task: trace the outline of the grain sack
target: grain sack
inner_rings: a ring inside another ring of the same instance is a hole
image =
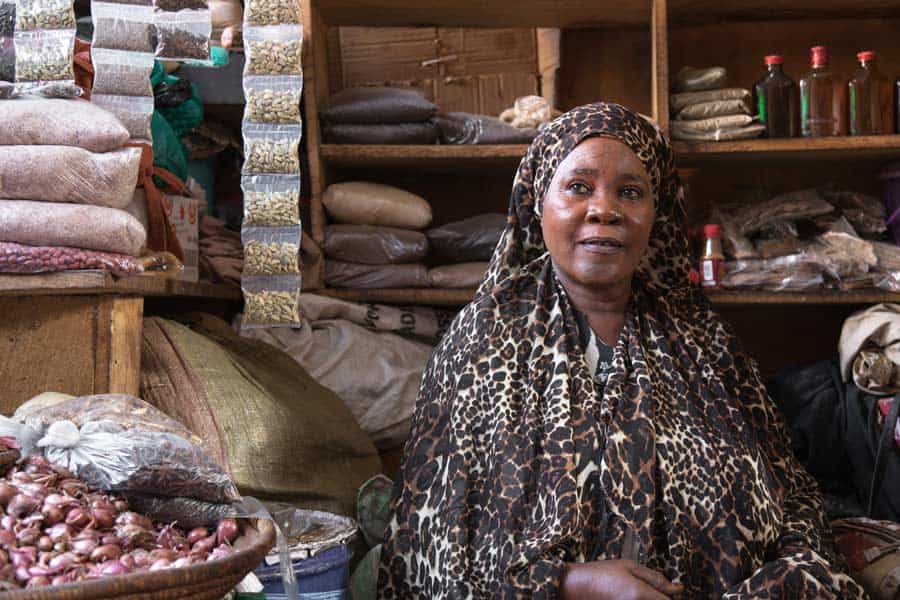
[[[701,133],[723,129],[730,129],[743,127],[752,124],[754,119],[748,115],[733,115],[712,117],[704,119],[683,121],[677,120],[671,121],[671,126],[672,134],[687,132],[688,133]]]
[[[397,265],[369,265],[329,260],[325,260],[325,285],[331,287],[363,289],[383,288],[428,287],[430,282],[427,269],[424,265],[416,263]]]
[[[679,93],[670,96],[670,110],[674,112],[679,111],[688,105],[723,100],[739,100],[750,101],[750,93],[747,89],[739,88],[725,88],[715,90]]]
[[[428,121],[437,111],[437,107],[416,90],[385,87],[356,87],[342,90],[332,96],[328,107],[322,111],[322,120],[331,123],[366,124],[389,124],[412,123]]]
[[[734,99],[730,100],[721,100],[691,104],[683,108],[678,114],[675,122],[689,124],[696,120],[707,120],[714,117],[721,117],[731,115],[750,115],[750,109],[746,100],[740,99]]]
[[[459,112],[453,112],[438,116],[434,120],[440,132],[440,143],[453,145],[468,144],[484,145],[493,144],[530,144],[538,133],[537,129],[521,129],[508,124],[496,117]]]
[[[693,92],[718,89],[725,86],[727,78],[727,73],[724,67],[695,68],[689,67],[684,67],[673,77],[672,88],[673,92]]]
[[[275,328],[245,329],[240,332],[242,336],[264,341],[288,353],[317,381],[335,392],[349,408],[362,428],[372,439],[377,448],[395,448],[406,440],[423,372],[432,351],[431,346],[390,333],[373,332],[348,321],[338,320],[309,321],[304,319],[298,328]]]
[[[108,152],[122,148],[129,140],[128,132],[115,116],[87,101],[79,100],[22,98],[0,103],[0,122],[4,123],[0,131],[0,145],[54,145],[79,147],[92,152]]]
[[[692,141],[722,141],[744,139],[750,139],[759,137],[766,129],[765,125],[758,124],[741,127],[717,129],[713,131],[700,132],[680,130],[676,132],[673,128],[672,135],[673,139]]]
[[[413,145],[432,145],[437,143],[439,138],[439,130],[436,124],[429,122],[417,123],[385,124],[323,124],[323,138],[327,143],[344,144],[370,144],[377,145],[381,144],[394,145],[406,144]]]
[[[439,288],[474,288],[480,285],[489,266],[489,262],[470,262],[451,265],[447,265],[433,268],[428,271],[428,276],[432,287]]]
[[[139,221],[125,211],[104,207],[19,200],[0,200],[0,241],[4,241],[36,246],[67,246],[137,256],[145,249],[146,231]]]
[[[214,447],[213,455],[225,464],[242,493],[268,500],[287,502],[300,507],[353,515],[358,486],[381,470],[376,451],[351,414],[334,393],[323,387],[289,356],[267,344],[238,337],[225,322],[208,315],[194,314],[186,319],[187,326],[156,317],[145,319],[142,346],[141,393],[148,401],[179,420]]]
[[[44,146],[0,146],[0,198],[82,203],[122,209],[130,203],[137,183],[141,153],[140,148],[127,148],[107,153],[92,153],[80,148],[48,145]]]
[[[326,257],[347,262],[376,265],[405,263],[423,260],[428,252],[428,240],[422,232],[394,228],[363,225],[339,225],[326,227],[324,250]]]
[[[382,184],[359,181],[331,184],[325,191],[323,202],[328,215],[338,223],[362,225],[374,225],[418,230],[428,227],[432,219],[432,209],[426,200],[419,196],[398,188]]]
[[[506,226],[507,218],[504,214],[490,213],[476,216],[428,230],[426,234],[433,249],[442,256],[453,262],[485,261],[490,259]]]

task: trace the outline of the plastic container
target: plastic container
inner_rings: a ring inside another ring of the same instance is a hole
[[[847,112],[846,87],[840,79],[830,68],[827,48],[823,46],[815,46],[810,50],[811,70],[800,80],[801,116],[801,132],[804,137],[815,137],[847,135]]]
[[[883,200],[885,208],[886,222],[890,238],[896,245],[900,246],[900,162],[895,162],[887,165],[878,173],[877,178],[883,183]]]
[[[704,251],[700,261],[701,282],[703,287],[708,288],[720,287],[724,274],[724,265],[725,259],[722,247],[722,226],[717,224],[709,224],[704,226],[703,231],[705,240],[704,247]]]
[[[339,545],[323,551],[311,557],[292,561],[292,565],[301,598],[306,594],[318,594],[331,600],[350,600],[349,589],[350,561],[353,553],[347,545]],[[287,598],[279,564],[257,568],[254,572],[263,585],[267,600]]]
[[[887,78],[878,68],[876,62],[876,52],[864,51],[857,54],[859,68],[848,83],[850,131],[851,135],[882,135],[892,133],[894,129],[893,112],[893,95],[891,82]]]
[[[766,137],[775,138],[795,137],[799,135],[799,115],[798,88],[796,83],[783,72],[783,55],[768,55],[763,58],[768,71],[756,84],[754,88],[754,103],[761,123],[766,126]]]

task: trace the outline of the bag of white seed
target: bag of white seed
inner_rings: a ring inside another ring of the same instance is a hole
[[[273,327],[295,327],[300,325],[299,306],[299,295],[301,284],[301,275],[243,276],[241,282],[242,291],[244,296],[244,306],[242,327],[246,329]]]
[[[244,72],[244,77],[252,75],[279,75],[302,76],[302,44],[303,30],[302,25],[296,25],[274,25],[262,27],[245,27],[243,38],[246,58]]]
[[[244,78],[243,85],[246,102],[245,119],[250,122],[257,123],[280,124],[301,124],[301,115],[300,104],[303,85],[303,76],[267,76],[251,75]]]
[[[243,125],[244,149],[244,162],[242,171],[243,175],[260,174],[300,174],[299,146],[302,129],[301,124],[291,125],[271,125],[250,123],[245,121]]]
[[[19,91],[23,93],[51,83],[69,83],[74,85],[73,59],[75,30],[54,30],[16,31],[14,36],[15,58],[15,82]]]
[[[243,227],[300,227],[301,223],[299,207],[299,201],[301,180],[299,175],[252,175],[242,177],[241,184],[244,202],[244,212]]]
[[[300,274],[299,260],[301,231],[299,227],[283,227],[279,228],[265,227],[243,227],[241,233],[244,251],[243,276],[252,276]]]

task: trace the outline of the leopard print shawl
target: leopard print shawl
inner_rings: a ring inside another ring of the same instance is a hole
[[[765,391],[755,365],[690,281],[683,199],[671,147],[653,122],[616,104],[598,103],[574,109],[555,120],[539,135],[520,164],[512,192],[508,224],[474,301],[459,314],[427,366],[393,499],[392,514],[383,546],[379,580],[379,598],[555,598],[565,562],[633,557],[686,587],[685,598],[861,598],[864,592],[836,568],[817,486],[790,454],[785,431]],[[582,141],[591,135],[620,139],[634,151],[650,175],[657,213],[650,245],[634,279],[632,297],[604,390],[598,393],[581,348],[574,309],[554,273],[541,233],[541,199],[559,163]]]

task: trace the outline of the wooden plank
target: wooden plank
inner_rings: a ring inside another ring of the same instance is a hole
[[[405,305],[456,306],[464,305],[471,301],[474,295],[474,289],[431,289],[427,288],[417,289],[341,289],[331,288],[312,292],[320,295],[337,298],[353,302],[369,302]]]
[[[167,297],[190,297],[213,298],[228,300],[240,300],[241,294],[237,287],[205,282],[189,282],[158,276],[135,276],[117,280],[104,271],[75,271],[36,275],[0,275],[0,296],[41,295],[81,295],[122,294],[140,296]]]
[[[783,0],[776,2],[769,0],[730,0],[726,2],[719,0],[670,0],[670,17],[677,22],[694,22],[728,20],[759,20],[763,18],[767,20],[827,18],[853,18],[895,16],[900,8],[900,2],[892,0]]]
[[[497,168],[515,168],[528,149],[528,145],[430,145],[418,146],[396,145],[348,145],[326,144],[321,147],[321,156],[326,163],[336,167],[405,169],[410,168],[442,168],[446,169],[477,168],[489,170]]]
[[[581,27],[599,24],[647,23],[650,15],[649,3],[644,0],[624,0],[613,2],[590,0],[529,0],[511,5],[505,2],[487,2],[483,0],[434,0],[419,2],[404,0],[317,0],[327,25],[390,26],[397,27],[420,26],[474,27]]]
[[[108,364],[108,390],[112,393],[122,393],[137,396],[139,392],[141,345],[143,322],[143,297],[116,297],[109,298],[111,305],[109,311],[110,347]],[[105,324],[105,316],[101,322]]]
[[[308,159],[311,188],[310,222],[309,227],[313,240],[320,245],[324,242],[324,232],[326,223],[321,197],[327,183],[319,152],[321,141],[321,133],[318,114],[319,106],[327,105],[329,91],[328,84],[327,30],[318,10],[311,0],[302,0],[304,27],[304,50],[303,59],[305,90],[304,94]]]
[[[741,140],[724,142],[674,142],[676,157],[680,164],[688,165],[725,162],[742,163],[748,161],[778,163],[786,161],[830,160],[888,159],[900,156],[900,135],[872,136]]]
[[[653,117],[664,131],[668,131],[669,111],[669,76],[668,72],[669,60],[668,56],[667,17],[667,0],[652,0],[651,36],[652,42],[652,60],[651,97],[653,104]]]

